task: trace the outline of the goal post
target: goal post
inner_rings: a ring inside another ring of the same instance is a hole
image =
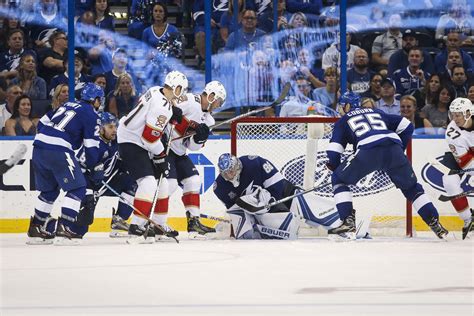
[[[231,125],[231,153],[238,156],[247,155],[259,155],[271,161],[289,181],[298,186],[308,188],[326,183],[331,181],[331,172],[326,165],[328,160],[326,152],[334,125],[338,118],[309,116],[305,117],[247,117],[234,121]],[[394,185],[388,176],[383,172],[376,171],[360,180],[355,186],[350,186],[353,193],[354,208],[360,216],[371,218],[370,230],[373,235],[413,237],[412,214],[411,205]],[[334,202],[331,185],[315,190],[316,195],[323,200]],[[352,149],[348,145],[343,155],[346,159],[353,153]],[[411,161],[411,142],[407,149],[407,156]]]

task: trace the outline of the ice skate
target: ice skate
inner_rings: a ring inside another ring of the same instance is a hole
[[[54,245],[61,246],[71,246],[80,245],[82,242],[82,236],[74,232],[67,226],[62,223],[58,223],[58,226],[56,232],[56,237],[54,240]]]
[[[465,221],[462,230],[462,238],[463,240],[467,238],[469,234],[469,232],[474,230],[474,210],[471,209],[471,218]]]
[[[53,244],[54,239],[55,237],[55,233],[56,219],[49,217],[48,218],[43,225],[33,223],[33,217],[30,217],[30,223],[29,228],[27,233],[28,237],[26,244],[31,245]]]
[[[198,216],[192,216],[189,211],[186,212],[187,222],[187,227],[188,235],[190,239],[207,239],[212,236],[215,235],[216,231],[215,229],[204,225],[200,221]]]
[[[126,242],[129,244],[151,244],[155,242],[153,229],[151,229],[147,222],[147,224],[142,227],[136,224],[133,224],[129,225],[128,233],[128,237],[129,237]]]
[[[437,237],[441,239],[446,240],[447,237],[449,232],[441,225],[438,218],[433,217],[430,222],[429,225],[429,226],[434,233],[435,233]]]
[[[153,227],[155,241],[167,241],[175,239],[179,234],[179,232],[173,229],[166,224],[162,224],[164,225],[160,225],[160,228],[156,227]]]
[[[113,210],[113,214],[111,222],[111,231],[109,235],[111,238],[115,238],[126,237],[128,236],[129,226],[130,226],[127,222],[127,221],[123,219],[118,215],[116,213],[114,208]]]
[[[355,240],[356,238],[355,212],[355,210],[353,210],[351,214],[346,218],[345,218],[340,226],[332,229],[328,230],[328,238],[331,240],[338,241],[342,241]]]

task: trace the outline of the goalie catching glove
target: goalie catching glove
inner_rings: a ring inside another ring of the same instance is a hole
[[[250,212],[250,213],[259,215],[267,213],[270,209],[265,207],[270,203],[276,201],[272,196],[269,191],[263,188],[259,187],[255,191],[250,194],[239,197],[236,201],[237,205],[246,211]]]
[[[194,142],[197,144],[202,144],[208,140],[210,130],[208,126],[204,123],[200,123],[195,127],[195,131],[196,133],[193,137]]]

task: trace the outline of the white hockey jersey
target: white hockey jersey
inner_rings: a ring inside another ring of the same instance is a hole
[[[457,126],[454,121],[451,121],[447,127],[446,134],[446,138],[448,145],[456,160],[459,166],[464,169],[474,167],[474,130],[470,130],[462,129]]]
[[[201,105],[201,95],[197,95],[190,93],[188,93],[179,101],[177,105],[183,112],[183,119],[181,124],[175,125],[171,135],[172,139],[194,132],[194,127],[199,124],[204,123],[210,127],[215,124],[215,121],[209,112],[203,112]],[[204,146],[204,144],[196,144],[192,136],[191,137],[185,138],[171,142],[171,150],[176,154],[180,156],[185,155],[187,150],[195,151],[198,150]]]
[[[162,87],[156,86],[146,91],[140,98],[136,107],[126,116],[120,120],[117,135],[118,143],[133,143],[145,149],[155,156],[159,154],[165,149],[160,139],[172,115],[172,105],[161,92]]]

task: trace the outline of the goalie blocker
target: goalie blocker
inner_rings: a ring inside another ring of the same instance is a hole
[[[214,193],[224,204],[231,219],[235,237],[239,239],[296,239],[300,220],[304,220],[307,224],[315,227],[321,225],[327,229],[338,227],[341,223],[338,213],[329,203],[325,204],[317,200],[314,194],[300,195],[285,202],[269,205],[282,199],[293,196],[298,189],[287,180],[283,176],[271,162],[259,156],[242,156],[238,158],[227,153],[220,156],[218,164],[220,174],[214,184]]]

